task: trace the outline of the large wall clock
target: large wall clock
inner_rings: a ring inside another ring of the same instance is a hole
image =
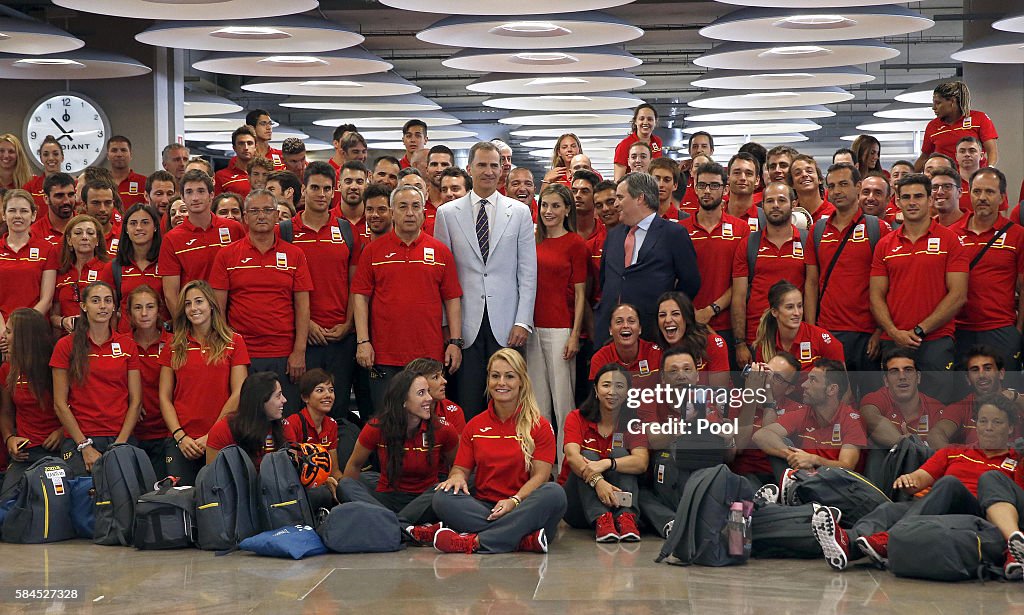
[[[64,162],[61,170],[68,173],[77,173],[103,159],[106,153],[106,141],[110,135],[110,125],[106,115],[97,103],[82,94],[71,92],[65,92],[45,96],[31,107],[25,120],[23,133],[26,148],[38,166],[42,166],[39,156],[39,147],[47,135],[53,135],[60,143],[64,151]]]

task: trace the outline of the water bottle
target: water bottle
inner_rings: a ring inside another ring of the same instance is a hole
[[[741,556],[744,554],[745,530],[745,521],[743,512],[743,503],[738,501],[731,504],[729,518],[727,527],[728,543],[728,552],[730,556]]]

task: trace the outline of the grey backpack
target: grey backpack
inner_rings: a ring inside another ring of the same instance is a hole
[[[258,478],[253,463],[247,454],[236,445],[229,445],[221,449],[214,461],[202,468],[198,474],[195,487],[195,497],[196,545],[203,550],[229,550],[237,548],[240,541],[263,531]]]
[[[261,461],[259,478],[263,509],[266,515],[265,527],[271,531],[286,526],[304,525],[315,527],[313,509],[307,496],[306,489],[301,485],[297,469],[287,449],[283,449],[265,455]]]
[[[911,517],[900,521],[889,530],[888,554],[890,570],[897,576],[942,581],[957,581],[1003,577],[1002,566],[1006,542],[1001,533],[995,526],[984,519],[971,515],[928,515]]]
[[[76,532],[71,520],[72,499],[70,481],[74,474],[68,464],[56,457],[44,457],[29,467],[14,490],[15,495],[13,505],[3,521],[2,534],[3,541],[15,543],[48,543],[76,538]]]
[[[135,520],[135,508],[140,496],[152,490],[157,479],[149,457],[144,451],[128,444],[116,444],[109,447],[94,465],[92,471],[96,496],[95,507],[95,521],[93,539],[96,544],[129,546],[133,544],[133,531]]]

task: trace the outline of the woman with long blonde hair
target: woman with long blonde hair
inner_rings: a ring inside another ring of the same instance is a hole
[[[18,137],[10,133],[0,134],[0,188],[9,189],[20,188],[30,181],[32,175],[30,162],[22,144]]]
[[[542,184],[549,185],[555,183],[571,184],[572,178],[571,160],[575,156],[584,152],[579,137],[572,133],[565,133],[558,138],[553,149],[551,167],[545,174]]]
[[[516,550],[547,553],[549,539],[554,537],[557,526],[566,509],[566,495],[557,483],[549,482],[556,455],[554,434],[550,424],[540,413],[522,355],[510,348],[502,348],[491,356],[487,368],[487,393],[490,401],[486,410],[469,421],[463,431],[454,465],[447,480],[438,486],[433,499],[434,510],[444,526],[434,532],[433,544],[437,550],[450,553],[502,553]],[[471,491],[467,481],[470,473],[475,471],[475,484]]]
[[[249,358],[243,338],[231,329],[219,307],[212,289],[205,280],[192,280],[179,293],[178,307],[173,319],[173,338],[160,354],[159,362],[161,366],[159,389],[160,410],[170,435],[165,446],[168,473],[181,478],[182,484],[191,485],[205,463],[207,439],[211,428],[220,419],[237,409],[241,387],[248,373]]]

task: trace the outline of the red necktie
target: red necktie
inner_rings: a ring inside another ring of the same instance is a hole
[[[635,247],[636,240],[635,236],[638,226],[632,226],[628,232],[624,243],[625,261],[625,268],[631,265],[633,258],[633,254]]]

